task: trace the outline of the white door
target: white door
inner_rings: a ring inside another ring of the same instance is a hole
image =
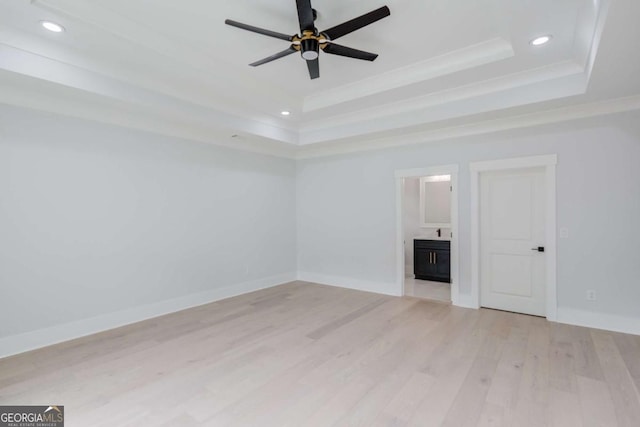
[[[480,181],[480,303],[484,307],[541,316],[546,316],[546,253],[542,251],[545,245],[545,168],[522,169],[481,173]]]

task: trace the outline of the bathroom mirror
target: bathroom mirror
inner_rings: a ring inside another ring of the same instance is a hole
[[[439,175],[437,176],[429,176],[420,178],[420,226],[424,228],[451,228],[451,175]]]

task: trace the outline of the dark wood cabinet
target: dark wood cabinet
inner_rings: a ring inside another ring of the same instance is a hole
[[[414,274],[416,279],[445,282],[450,283],[451,279],[450,272],[450,241],[428,240],[414,240]]]

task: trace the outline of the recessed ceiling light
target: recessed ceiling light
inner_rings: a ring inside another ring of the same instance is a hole
[[[531,40],[531,45],[536,46],[540,46],[545,44],[549,42],[552,38],[552,36],[550,35],[544,35]]]
[[[44,28],[50,31],[54,32],[59,33],[64,31],[64,27],[60,25],[50,21],[42,21],[41,24]]]
[[[285,116],[289,116],[291,114],[290,112],[285,110],[286,111],[282,111],[281,114],[281,115]]]

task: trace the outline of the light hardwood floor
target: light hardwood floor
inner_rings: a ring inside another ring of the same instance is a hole
[[[640,426],[640,337],[550,323],[540,318],[489,310],[469,310],[417,299],[389,297],[368,293],[297,282],[222,301],[0,361],[0,404],[64,404],[68,426],[469,426]]]

